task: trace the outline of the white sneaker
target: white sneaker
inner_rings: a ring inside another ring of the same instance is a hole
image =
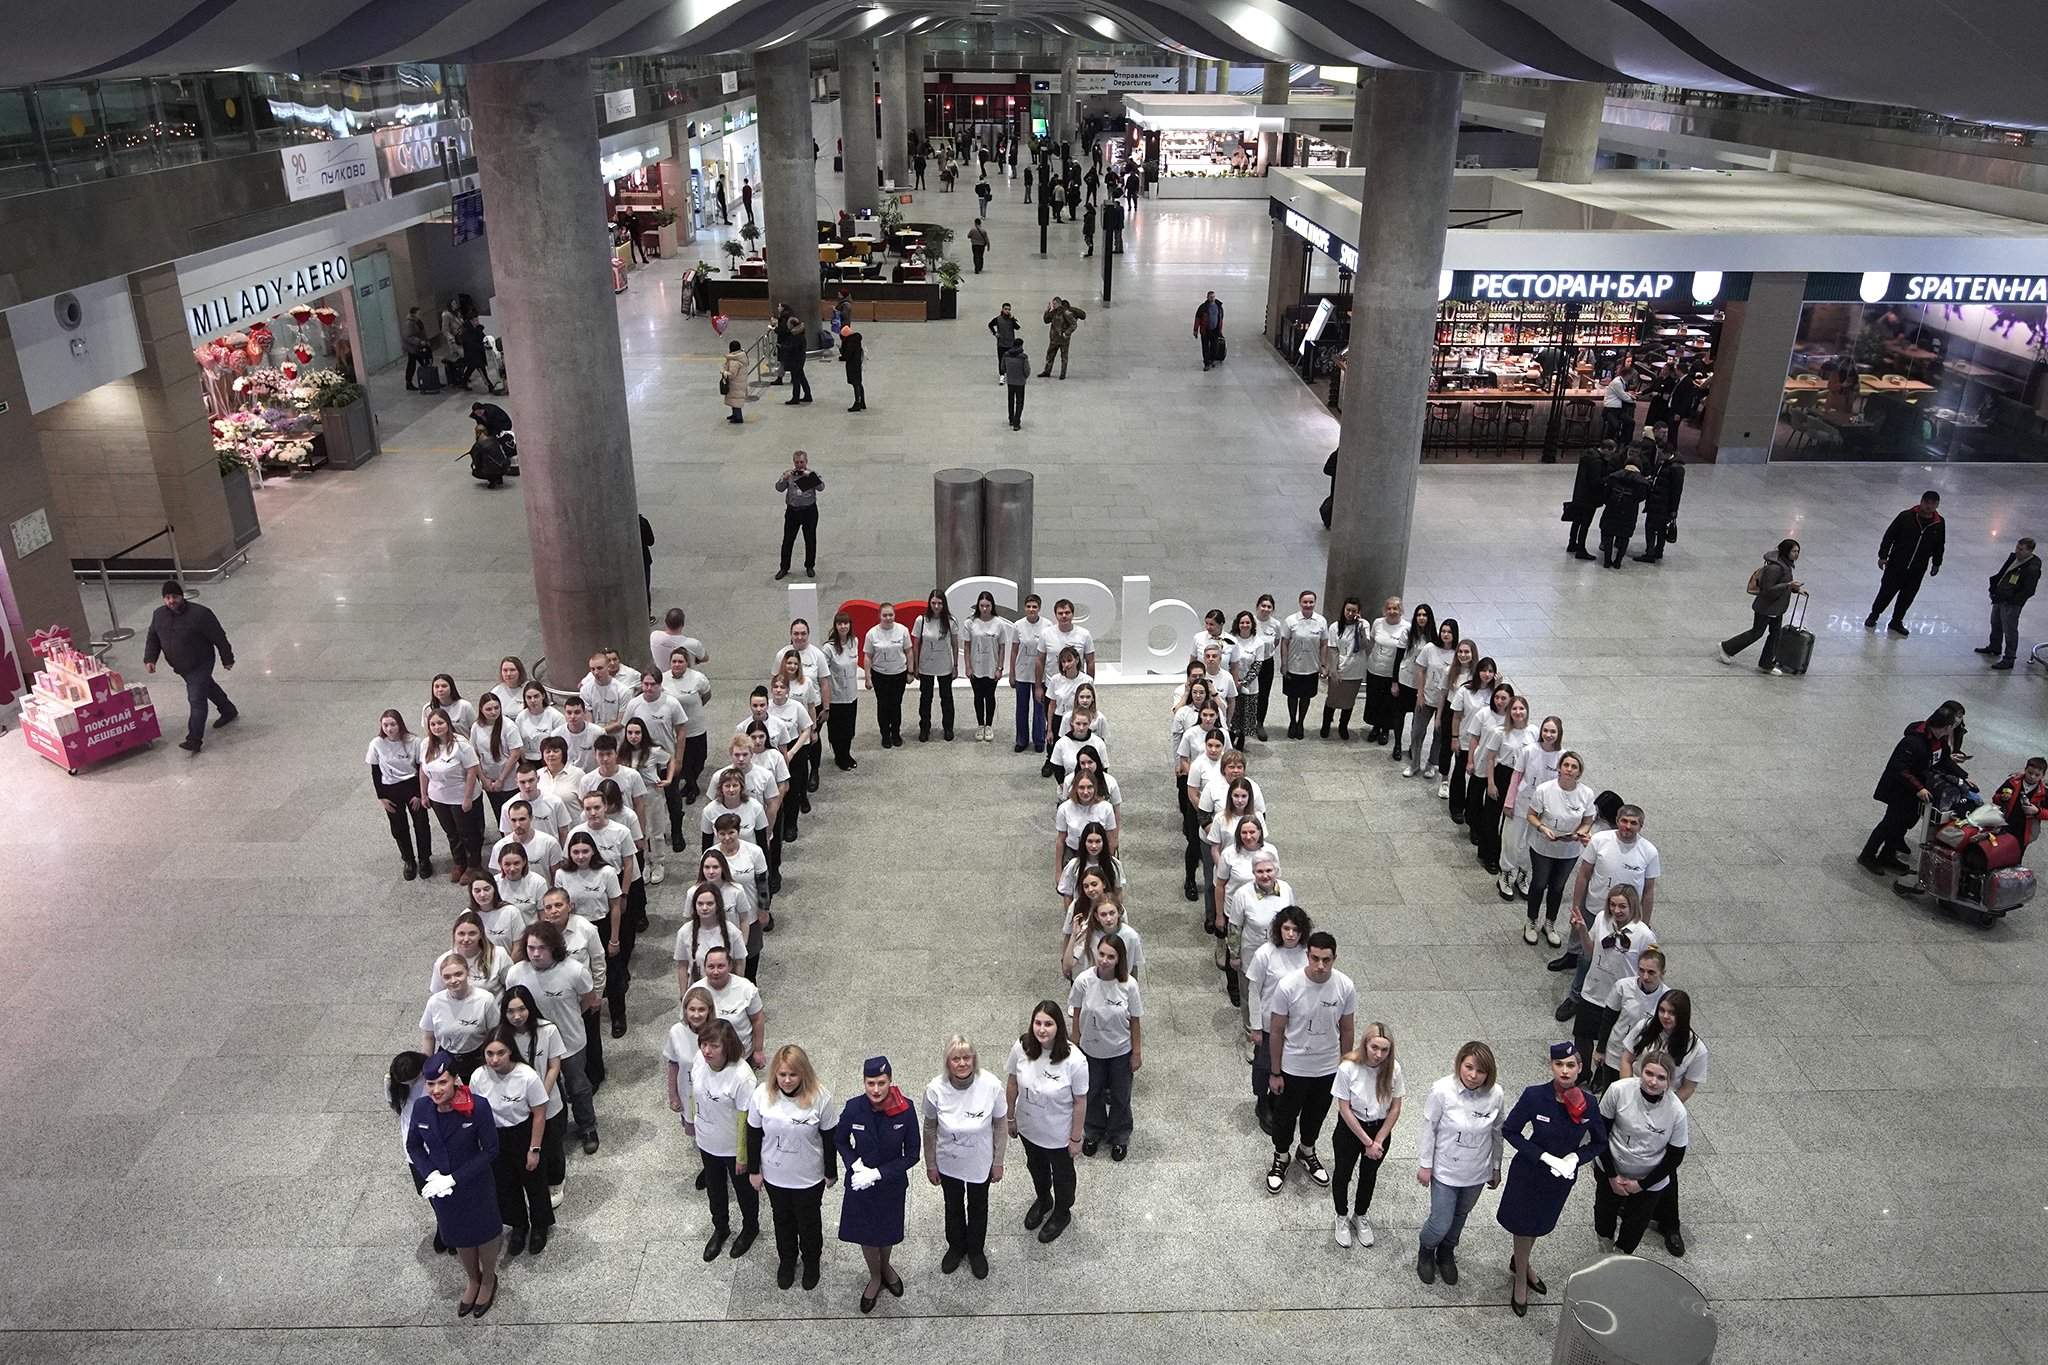
[[[1774,666],[1766,671],[1769,676],[1778,677],[1786,676],[1780,667]]]
[[[1422,776],[1428,781],[1437,781],[1441,775],[1438,769],[1432,764],[1425,769]]]
[[[1416,774],[1416,769],[1411,763],[1403,768],[1401,775],[1404,778],[1413,778]]]
[[[1334,1220],[1333,1233],[1335,1242],[1339,1247],[1348,1249],[1352,1247],[1354,1238],[1351,1220],[1347,1217],[1339,1215]]]
[[[1374,1232],[1367,1216],[1358,1214],[1353,1220],[1355,1236],[1357,1245],[1362,1248],[1370,1248],[1375,1244]]]
[[[1446,780],[1440,782],[1436,794],[1438,799],[1448,799],[1450,783]]]
[[[1553,947],[1562,946],[1563,938],[1554,922],[1546,925],[1545,933],[1549,944]]]
[[[655,885],[661,885],[665,878],[665,870],[663,864],[658,861],[652,861],[649,868],[649,883]]]
[[[559,1208],[563,1200],[564,1194],[564,1187],[560,1185],[550,1186],[549,1195],[550,1208]]]
[[[1522,937],[1526,944],[1533,945],[1538,942],[1538,930],[1536,924],[1532,921],[1525,924]]]
[[[1734,657],[1726,653],[1717,646],[1712,651],[1714,658],[1725,665],[1732,665],[1735,661]]]
[[[1521,870],[1517,872],[1516,888],[1518,895],[1526,895],[1530,888],[1531,882],[1531,872],[1527,870]]]

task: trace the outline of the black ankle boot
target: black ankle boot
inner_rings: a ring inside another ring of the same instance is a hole
[[[1347,742],[1350,738],[1348,726],[1351,713],[1348,709],[1339,713],[1339,719],[1337,728],[1340,739]],[[1328,723],[1326,719],[1324,730],[1324,736],[1328,735]]]
[[[1329,708],[1323,709],[1320,731],[1320,736],[1325,739],[1329,737],[1334,716],[1333,710]]]

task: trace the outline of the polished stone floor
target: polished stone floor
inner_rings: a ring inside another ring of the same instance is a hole
[[[919,1182],[901,1264],[910,1292],[857,1326],[858,1256],[832,1243],[819,1292],[776,1291],[770,1247],[706,1267],[691,1153],[662,1101],[657,1048],[673,1006],[661,941],[676,922],[679,879],[656,892],[627,1039],[610,1044],[599,1156],[574,1160],[558,1236],[542,1260],[511,1262],[487,1326],[455,1322],[456,1267],[431,1253],[380,1088],[388,1054],[415,1043],[422,979],[460,897],[449,886],[401,883],[360,762],[381,707],[416,708],[435,670],[481,688],[500,654],[537,648],[519,493],[485,491],[466,478],[464,400],[384,397],[387,454],[365,468],[266,487],[250,566],[203,592],[237,641],[242,665],[225,680],[247,718],[192,759],[168,744],[77,780],[0,740],[8,970],[0,982],[0,1361],[304,1362],[424,1357],[674,1360],[682,1341],[728,1362],[857,1349],[993,1359],[1297,1360],[1352,1340],[1396,1359],[1531,1362],[1548,1358],[1555,1308],[1508,1315],[1505,1241],[1484,1198],[1469,1228],[1459,1288],[1416,1282],[1412,1117],[1381,1180],[1373,1250],[1336,1249],[1326,1200],[1296,1180],[1272,1199],[1229,1012],[1179,889],[1160,688],[1114,692],[1135,924],[1146,936],[1149,1046],[1130,1161],[1085,1163],[1074,1228],[1050,1249],[1025,1236],[1022,1162],[994,1192],[990,1280],[939,1276],[940,1200]],[[1877,809],[1866,794],[1898,728],[1949,696],[1968,703],[1976,772],[1994,780],[2043,744],[2040,673],[1983,670],[1984,581],[2013,537],[2048,525],[2042,470],[1799,467],[1696,469],[1667,561],[1609,574],[1559,552],[1564,469],[1431,466],[1421,484],[1408,596],[1459,618],[1589,758],[1589,779],[1643,804],[1666,867],[1656,922],[1714,1053],[1683,1178],[1691,1254],[1677,1267],[1714,1301],[1726,1362],[2040,1361],[2048,1322],[2048,1081],[2038,1036],[2048,959],[2036,906],[1985,932],[1900,901],[1849,861]],[[801,445],[825,475],[822,596],[918,596],[930,585],[929,475],[944,466],[1025,466],[1037,475],[1037,572],[1103,578],[1150,572],[1157,592],[1232,608],[1322,582],[1321,467],[1334,424],[1257,337],[1268,229],[1261,205],[1143,204],[1106,309],[1069,226],[1041,260],[1020,194],[1004,187],[988,274],[965,287],[958,324],[869,326],[869,412],[849,417],[829,362],[809,409],[758,403],[741,429],[720,421],[710,325],[677,318],[675,261],[640,271],[619,301],[641,502],[657,531],[656,604],[682,603],[711,649],[722,725],[783,637],[772,477]],[[969,1033],[995,1069],[1035,1000],[1056,994],[1047,787],[1002,743],[877,749],[864,729],[858,774],[828,772],[820,810],[805,823],[761,977],[775,1041],[803,1041],[839,1096],[877,1050],[920,1090],[950,1032]],[[1512,1087],[1538,1080],[1556,987],[1425,788],[1356,744],[1254,745],[1287,875],[1400,1047],[1415,1104],[1466,1038],[1491,1041]],[[1711,662],[1712,640],[1746,622],[1745,574],[1783,534],[1803,537],[1818,645],[1810,676],[1773,679]],[[1926,586],[1906,641],[1861,630],[1881,524],[1927,485],[1947,494],[1949,568]],[[1086,306],[1070,379],[1032,382],[1023,433],[1008,431],[982,322],[1007,297],[1034,320],[1056,290]],[[1584,1190],[1536,1259],[1553,1290],[1596,1249]],[[1204,374],[1187,328],[1204,288],[1226,300],[1236,350]],[[974,201],[965,192],[916,206],[965,232]]]

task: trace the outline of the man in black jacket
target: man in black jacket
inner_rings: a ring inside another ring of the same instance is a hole
[[[1891,521],[1880,544],[1878,563],[1882,573],[1880,589],[1864,625],[1873,629],[1885,607],[1896,599],[1888,631],[1901,636],[1911,635],[1902,620],[1927,574],[1938,576],[1944,552],[1945,524],[1938,511],[1940,493],[1930,490],[1924,493],[1918,504],[1901,512]]]
[[[856,331],[849,323],[840,329],[839,358],[845,366],[846,379],[852,390],[854,402],[846,411],[857,412],[866,410],[863,376],[864,347],[862,334]]]
[[[161,656],[185,682],[190,710],[187,737],[179,747],[195,754],[201,751],[209,701],[220,709],[216,729],[234,722],[239,711],[212,677],[216,654],[223,669],[230,672],[235,665],[234,652],[215,614],[206,607],[188,602],[181,584],[172,579],[162,584],[163,605],[154,612],[147,634],[144,655],[145,670],[153,674]]]
[[[2021,610],[2037,589],[2041,572],[2041,562],[2035,551],[2035,541],[2030,537],[2022,537],[2001,567],[1989,580],[1991,604],[1991,639],[1989,644],[1976,650],[1980,654],[2001,656],[1990,666],[1998,671],[2014,668],[2018,639],[2018,623]]]
[[[1924,805],[1931,799],[1938,776],[1961,780],[1965,775],[1955,764],[1948,745],[1956,717],[1944,706],[1924,721],[1908,725],[1898,741],[1873,792],[1873,798],[1886,804],[1886,811],[1858,856],[1857,862],[1870,872],[1912,872],[1904,836],[1919,818]]]
[[[1579,560],[1591,560],[1595,558],[1586,548],[1587,537],[1594,517],[1605,500],[1605,484],[1607,476],[1614,471],[1615,444],[1604,440],[1598,447],[1589,449],[1579,457],[1571,499],[1567,551]]]
[[[1018,343],[1020,321],[1014,314],[1010,303],[1006,302],[1001,305],[999,313],[988,322],[988,330],[995,340],[997,377],[999,383],[1005,382],[1005,363],[1010,349]]]

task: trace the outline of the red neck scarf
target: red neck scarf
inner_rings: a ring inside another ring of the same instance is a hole
[[[1588,1110],[1588,1103],[1584,1090],[1574,1085],[1559,1091],[1554,1084],[1554,1093],[1570,1119],[1575,1124],[1584,1123]]]
[[[882,1101],[875,1106],[883,1116],[895,1117],[909,1109],[910,1103],[898,1087],[892,1084]]]
[[[453,1111],[465,1117],[471,1116],[474,1111],[474,1098],[468,1086],[458,1085],[448,1107]]]

